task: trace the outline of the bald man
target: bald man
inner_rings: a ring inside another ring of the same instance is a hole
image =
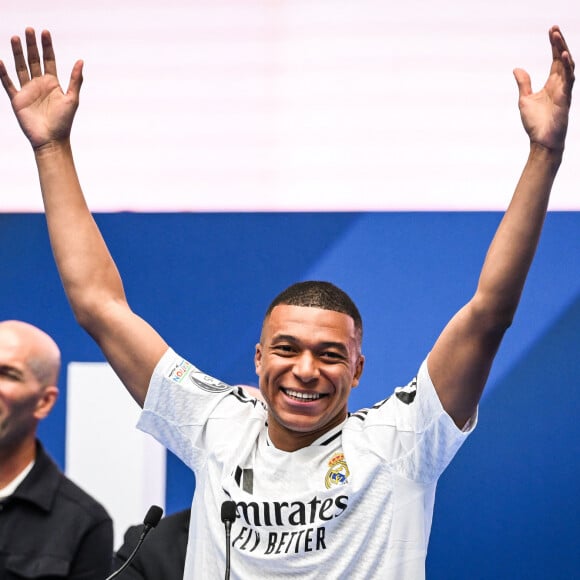
[[[39,422],[49,415],[58,397],[57,385],[60,366],[60,351],[53,339],[40,329],[22,321],[2,321],[0,325],[0,579],[7,580],[26,578],[42,579],[101,580],[110,573],[113,547],[113,531],[111,519],[103,507],[85,492],[65,477],[43,448],[36,435]]]

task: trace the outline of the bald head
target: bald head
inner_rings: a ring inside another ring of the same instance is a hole
[[[0,339],[3,343],[8,344],[20,354],[22,363],[26,365],[42,387],[57,384],[61,361],[60,351],[55,341],[46,333],[40,329],[28,323],[16,320],[0,321]]]
[[[60,352],[54,340],[43,331],[32,325],[21,321],[11,320],[0,322],[0,488],[7,484],[13,478],[36,456],[36,433],[39,422],[47,417],[54,406],[58,396],[57,380],[60,368]]]

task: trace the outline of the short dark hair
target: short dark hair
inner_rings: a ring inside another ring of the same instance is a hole
[[[288,305],[319,308],[326,310],[334,311],[346,314],[352,318],[354,322],[356,331],[359,335],[359,340],[362,340],[363,327],[361,315],[357,307],[348,294],[334,284],[324,281],[306,281],[293,284],[276,296],[267,309],[264,319],[266,320],[276,305]]]

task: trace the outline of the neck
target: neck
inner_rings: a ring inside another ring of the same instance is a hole
[[[8,449],[4,448],[0,448],[0,488],[5,487],[23,471],[29,463],[35,459],[36,455],[36,444],[35,437],[31,439],[27,439],[15,447]]]
[[[293,452],[308,446],[343,422],[347,416],[346,411],[344,416],[338,416],[332,421],[320,428],[313,430],[302,431],[291,429],[281,424],[270,414],[268,424],[268,434],[271,441],[277,449],[282,451]]]

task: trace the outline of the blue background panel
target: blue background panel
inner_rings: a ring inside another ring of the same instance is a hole
[[[127,294],[134,310],[152,323],[173,347],[208,372],[232,383],[256,384],[252,358],[263,315],[273,296],[295,280],[327,279],[346,289],[358,304],[365,321],[364,351],[368,360],[361,384],[352,394],[351,410],[374,403],[411,378],[446,322],[473,293],[488,244],[502,215],[495,212],[341,213],[98,214],[96,218],[123,275]],[[478,578],[578,578],[580,525],[578,502],[580,474],[579,454],[580,368],[580,212],[551,213],[515,321],[504,340],[481,405],[479,426],[442,477],[438,490],[428,564],[429,579]],[[50,332],[61,346],[64,363],[104,360],[91,339],[76,325],[54,267],[42,214],[0,214],[0,258],[2,265],[0,317],[24,319]],[[61,400],[41,428],[41,436],[52,455],[63,466],[66,442],[65,423],[66,376],[61,377]],[[167,467],[167,512],[188,506],[194,486],[192,474],[171,455]]]

